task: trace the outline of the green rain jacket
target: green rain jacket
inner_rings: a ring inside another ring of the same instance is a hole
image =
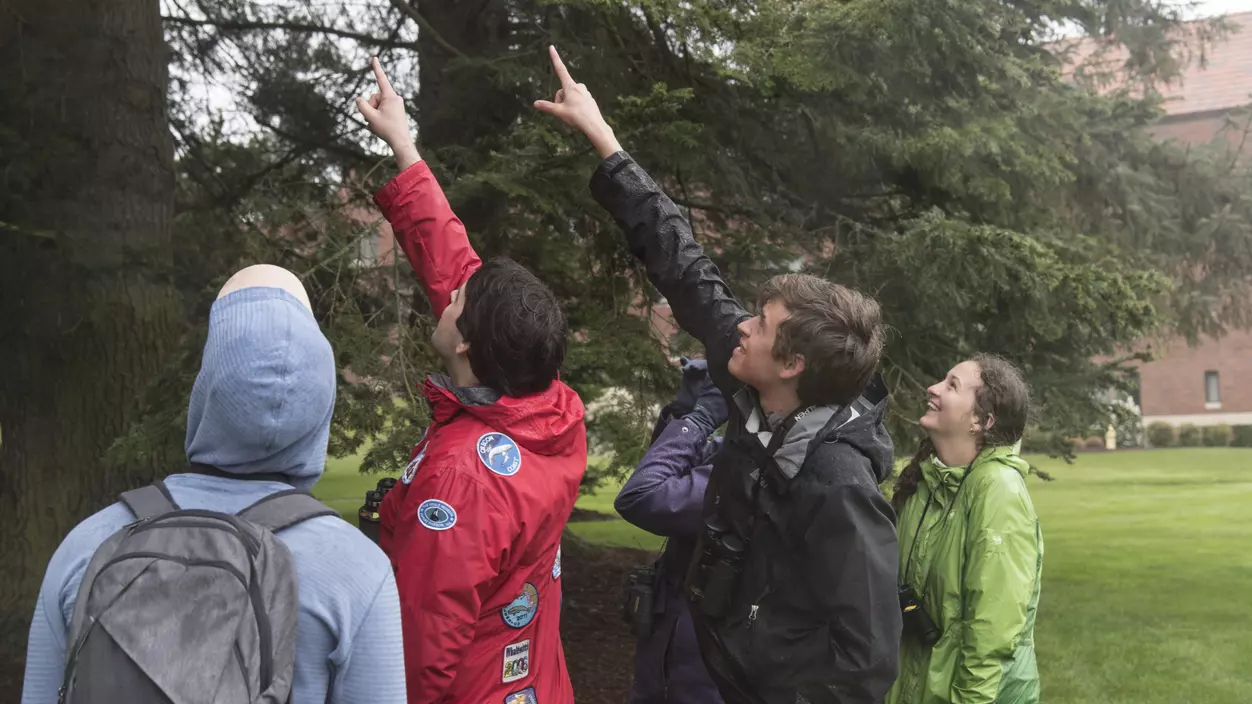
[[[985,449],[970,467],[947,467],[933,457],[922,465],[922,480],[901,511],[898,524],[901,553],[900,579],[913,587],[942,634],[933,648],[926,648],[906,629],[901,645],[900,675],[887,697],[886,704],[1037,704],[1041,695],[1033,641],[1043,557],[1043,542],[1037,514],[1025,486],[1028,465],[1012,446]]]

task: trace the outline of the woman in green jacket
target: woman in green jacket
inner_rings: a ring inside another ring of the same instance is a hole
[[[1043,556],[1043,543],[1038,518],[1024,483],[1029,466],[1017,453],[1029,412],[1029,390],[1018,369],[1001,358],[985,355],[958,364],[943,380],[928,389],[927,411],[919,422],[929,436],[897,481],[893,502],[899,512],[901,602],[906,614],[899,677],[887,696],[887,704],[1037,704],[1041,695],[1033,641]]]

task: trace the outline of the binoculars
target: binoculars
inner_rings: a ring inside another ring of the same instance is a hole
[[[651,567],[636,567],[630,574],[625,583],[622,615],[624,620],[631,628],[632,632],[636,637],[643,638],[651,635],[653,628],[653,611],[655,595],[654,585],[656,578],[656,570]]]
[[[380,524],[379,509],[384,497],[396,484],[396,478],[386,477],[378,481],[375,489],[366,492],[365,501],[358,512],[358,528],[375,543],[379,543]]]
[[[698,603],[702,613],[711,618],[719,618],[725,615],[729,608],[734,589],[738,581],[747,547],[747,542],[734,533],[715,516],[706,521],[702,551],[695,562],[688,580],[688,597]]]
[[[932,647],[940,638],[940,632],[932,617],[926,612],[917,594],[911,587],[901,586],[898,590],[898,594],[903,617],[904,628],[905,632],[911,633],[926,647]]]

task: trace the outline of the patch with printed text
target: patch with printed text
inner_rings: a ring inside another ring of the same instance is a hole
[[[526,640],[507,645],[504,650],[502,682],[507,683],[519,680],[527,676],[529,672],[530,640]],[[530,690],[532,699],[527,700],[521,700],[533,702],[533,687],[508,696],[512,697]],[[506,698],[506,703],[514,700]]]
[[[522,628],[531,623],[539,606],[539,597],[537,588],[534,584],[527,582],[518,596],[500,611],[504,621],[511,628]]]
[[[520,469],[522,458],[518,446],[512,439],[502,433],[490,432],[480,436],[476,446],[478,456],[485,467],[494,473],[503,476],[514,476]]]
[[[455,525],[457,518],[457,512],[448,503],[435,499],[427,499],[420,504],[417,511],[419,522],[428,529],[439,531],[447,530]]]

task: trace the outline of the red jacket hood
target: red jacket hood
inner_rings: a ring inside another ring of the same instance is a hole
[[[510,397],[481,387],[469,388],[453,388],[448,377],[441,375],[433,375],[426,378],[423,389],[431,408],[433,420],[438,423],[446,423],[461,412],[467,412],[498,431],[507,435],[530,452],[546,456],[566,454],[578,439],[584,422],[585,408],[577,393],[558,379],[544,391],[522,397]]]

